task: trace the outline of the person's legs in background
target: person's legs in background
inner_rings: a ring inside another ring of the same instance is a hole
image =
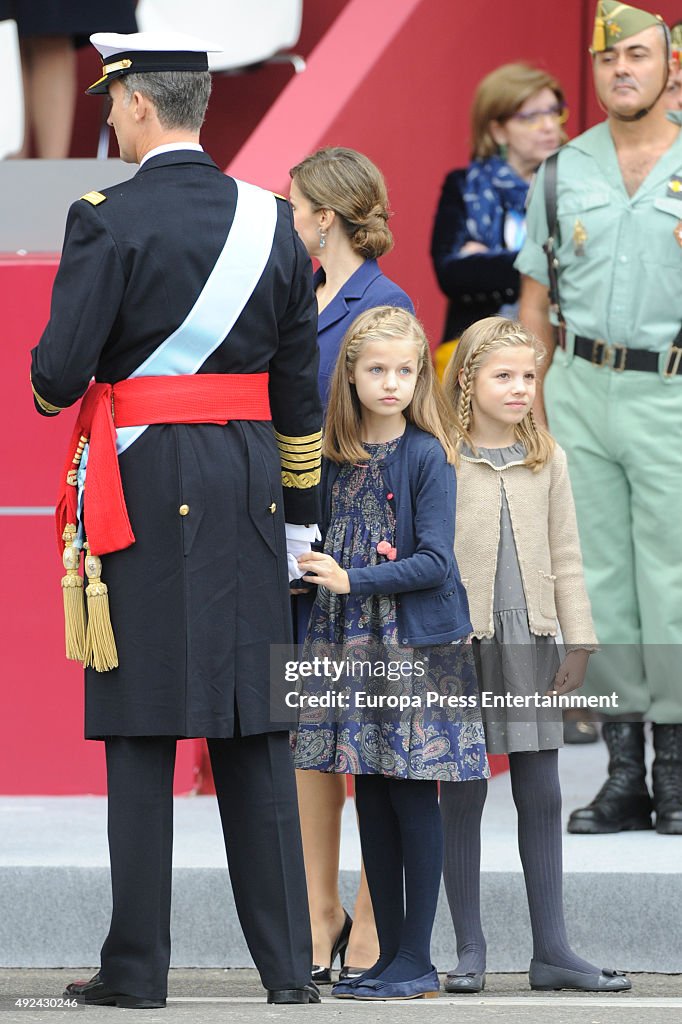
[[[584,692],[589,695],[610,697],[615,691],[619,704],[608,713],[601,733],[609,751],[608,779],[588,806],[575,809],[569,819],[568,832],[586,834],[650,828],[651,800],[646,786],[642,719],[650,704],[642,651],[642,629],[636,574],[633,528],[632,490],[626,460],[630,429],[618,417],[619,409],[627,419],[633,411],[621,393],[625,373],[619,374],[577,358],[570,360],[558,350],[544,385],[550,429],[567,453],[569,471],[576,508],[585,575],[596,632],[601,648],[590,660]],[[654,375],[634,374],[636,378]]]
[[[23,146],[18,156],[23,159],[30,155],[29,149],[32,139],[35,156],[47,159],[65,159],[69,155],[75,109],[77,84],[76,55],[72,40],[67,36],[35,36],[21,39],[21,53],[24,83],[26,132]]]
[[[313,980],[325,982],[330,980],[331,954],[336,946],[343,960],[354,967],[368,967],[378,959],[378,945],[371,902],[363,865],[360,885],[354,911],[352,928],[348,931],[345,912],[340,899],[338,883],[341,822],[347,792],[346,775],[299,769],[296,773],[298,797],[313,941]]]

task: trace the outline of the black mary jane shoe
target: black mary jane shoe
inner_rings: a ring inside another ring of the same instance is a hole
[[[447,993],[461,994],[468,993],[480,993],[485,987],[486,976],[485,972],[469,972],[465,974],[460,974],[453,972],[449,972],[446,977],[444,988]]]
[[[331,984],[332,980],[331,971],[337,956],[339,957],[342,969],[344,968],[345,960],[345,954],[348,944],[353,923],[351,917],[344,908],[345,919],[341,930],[333,946],[330,957],[330,964],[327,968],[314,964],[311,971],[311,979],[316,985],[323,984]]]
[[[306,985],[302,988],[267,990],[267,1004],[313,1004],[321,1002],[321,996],[316,984],[312,982]]]
[[[153,999],[145,998],[112,991],[102,982],[99,972],[88,981],[79,981],[68,984],[63,994],[65,998],[75,999],[77,1003],[84,1005],[91,1005],[114,1006],[122,1008],[139,1009],[149,1009],[162,1008],[166,1006],[166,998]]]

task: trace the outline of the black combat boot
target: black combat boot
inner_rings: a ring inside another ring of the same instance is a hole
[[[682,724],[655,724],[653,728],[654,734],[655,759],[653,769],[654,808],[656,812],[656,829],[660,834],[673,835],[682,835]]]
[[[577,809],[570,814],[567,832],[577,834],[593,834],[612,833],[629,830],[643,830],[652,828],[651,816],[652,802],[646,783],[646,771],[644,757],[644,724],[637,722],[607,722],[602,727],[602,733],[609,752],[608,778],[592,802],[586,807]]]

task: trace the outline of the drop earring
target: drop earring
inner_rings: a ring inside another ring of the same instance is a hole
[[[327,232],[320,227],[318,230],[320,239],[319,246],[322,250],[326,245],[326,236]]]

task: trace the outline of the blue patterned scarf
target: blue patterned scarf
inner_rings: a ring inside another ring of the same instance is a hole
[[[492,251],[517,251],[521,247],[525,233],[525,203],[529,185],[500,157],[494,156],[484,160],[476,160],[471,163],[466,173],[464,196],[467,228],[471,239],[483,243]]]

